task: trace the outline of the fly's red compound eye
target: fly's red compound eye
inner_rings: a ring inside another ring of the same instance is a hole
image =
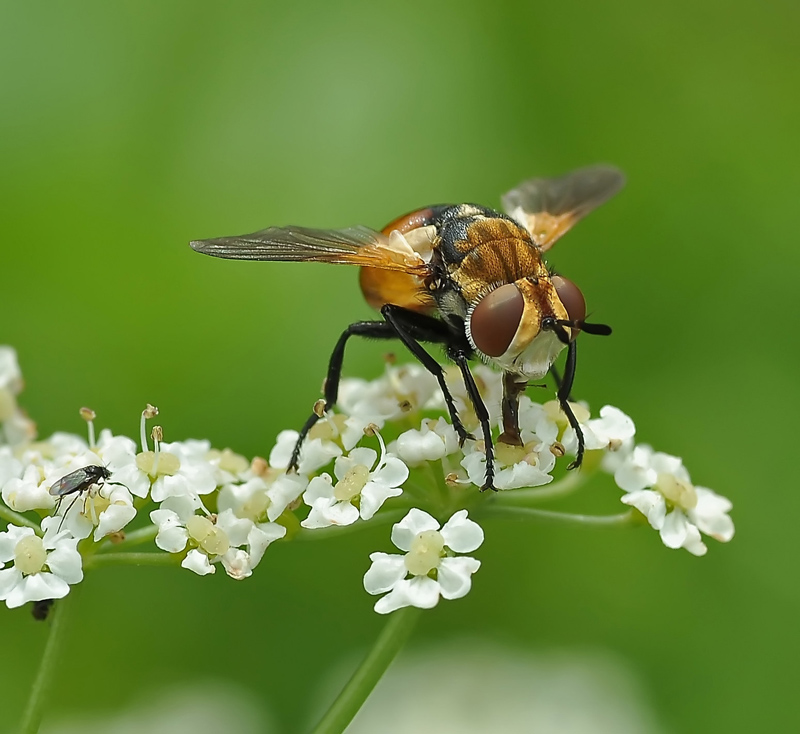
[[[515,284],[506,284],[492,291],[480,301],[473,311],[470,320],[470,334],[475,345],[481,352],[491,357],[499,357],[507,351],[518,329],[523,314],[524,298]]]
[[[564,306],[571,321],[580,322],[584,322],[586,315],[586,307],[585,300],[581,291],[573,282],[566,278],[557,275],[552,277],[551,281],[561,302]]]

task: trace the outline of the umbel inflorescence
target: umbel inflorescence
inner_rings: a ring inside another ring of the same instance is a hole
[[[205,439],[164,442],[157,409],[149,405],[141,412],[139,441],[104,429],[95,437],[93,411],[81,409],[88,426],[88,438],[62,432],[37,441],[34,425],[16,405],[22,381],[14,349],[0,346],[0,516],[7,524],[0,536],[0,599],[11,608],[30,602],[62,598],[84,577],[84,569],[109,561],[124,562],[124,555],[135,547],[137,562],[170,560],[199,575],[213,574],[220,567],[233,579],[249,578],[271,544],[367,523],[392,523],[391,540],[398,553],[374,552],[362,583],[369,594],[381,595],[374,608],[383,614],[405,606],[431,608],[440,600],[464,597],[481,562],[471,555],[485,540],[479,520],[500,508],[512,511],[573,490],[587,477],[598,471],[613,475],[622,503],[632,508],[620,519],[646,519],[668,548],[684,548],[698,557],[707,551],[702,534],[724,542],[733,537],[729,500],[692,482],[680,459],[634,443],[634,422],[618,409],[607,405],[594,418],[584,404],[572,404],[584,432],[588,454],[581,472],[566,474],[564,470],[577,447],[576,437],[555,400],[541,404],[522,395],[518,417],[524,446],[497,445],[496,493],[479,491],[484,479],[486,457],[483,441],[469,439],[462,447],[450,422],[435,378],[418,365],[388,366],[377,380],[343,379],[337,409],[315,425],[303,447],[297,472],[286,471],[298,433],[289,429],[280,433],[267,458],[248,459],[228,449],[216,450]],[[51,489],[68,474],[91,464],[108,468],[111,478],[58,498]],[[501,376],[480,365],[474,372],[495,427],[500,423]],[[465,426],[479,439],[481,430],[457,370],[446,374]]]

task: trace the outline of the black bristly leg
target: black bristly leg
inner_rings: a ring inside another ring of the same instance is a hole
[[[472,403],[483,431],[486,457],[485,481],[480,491],[492,490],[496,491],[494,484],[494,453],[489,415],[470,370],[467,356],[462,350],[449,350],[449,355],[460,368],[465,384],[467,393]]]
[[[352,335],[375,339],[400,339],[429,371],[436,376],[445,398],[454,426],[463,443],[469,436],[459,418],[451,395],[444,380],[442,368],[419,344],[417,340],[446,344],[453,340],[452,333],[441,320],[388,304],[381,310],[386,321],[368,321],[352,323],[340,336],[331,354],[324,389],[324,406],[319,415],[315,410],[301,429],[286,470],[297,471],[301,447],[310,430],[322,416],[336,404],[346,343]]]
[[[427,370],[436,378],[442,391],[454,428],[458,434],[461,446],[469,438],[473,438],[466,430],[457,412],[453,398],[446,383],[442,366],[422,347],[418,340],[444,344],[450,346],[457,337],[440,321],[394,305],[388,304],[382,307],[381,312],[388,323],[392,325],[398,337]]]
[[[568,467],[568,469],[578,469],[582,463],[585,445],[584,438],[580,425],[569,404],[569,400],[575,375],[576,363],[576,340],[571,340],[568,345],[567,360],[566,358],[564,377],[559,387],[557,394],[557,398],[561,407],[567,418],[571,427],[575,430],[578,443],[578,448],[575,460]]]
[[[364,321],[352,324],[341,334],[331,354],[324,389],[324,411],[328,411],[336,404],[346,343],[351,336],[357,335],[377,339],[393,339],[398,337],[395,331],[386,321]],[[305,423],[300,432],[291,456],[287,471],[297,471],[301,446],[310,430],[321,417],[315,410]]]

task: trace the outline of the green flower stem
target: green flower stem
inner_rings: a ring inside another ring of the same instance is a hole
[[[38,532],[41,532],[39,525],[31,521],[22,515],[12,510],[0,502],[0,518],[4,519],[8,522],[18,526],[27,527],[33,529]]]
[[[392,613],[386,625],[378,637],[373,647],[348,682],[338,697],[314,729],[312,734],[341,734],[347,728],[412,632],[422,610],[412,607],[406,607]]]
[[[98,547],[98,552],[102,552],[108,549],[112,549],[117,550],[143,544],[154,539],[158,533],[158,528],[155,524],[126,533],[125,538],[121,541],[114,543],[106,537]]]
[[[532,508],[509,506],[505,506],[498,504],[488,504],[480,509],[480,518],[501,518],[506,519],[551,521],[569,524],[578,524],[594,526],[620,526],[633,523],[634,514],[632,509],[616,515],[599,516],[575,514],[543,510]]]
[[[33,683],[28,701],[24,711],[19,731],[23,734],[35,734],[39,729],[48,695],[51,682],[56,664],[61,643],[64,638],[67,619],[75,590],[74,587],[67,596],[55,601],[48,616],[49,632],[45,647],[36,677]]]
[[[342,526],[333,526],[315,529],[301,528],[290,540],[311,541],[329,539],[367,530],[374,527],[392,524],[400,521],[407,513],[406,509],[379,512],[368,521],[358,521],[350,525]]]
[[[572,471],[561,479],[545,486],[526,489],[518,489],[511,491],[499,493],[496,498],[506,504],[514,504],[525,505],[566,496],[571,494],[584,485],[592,474],[579,471]]]
[[[175,565],[182,559],[182,555],[163,552],[149,552],[143,553],[122,552],[118,553],[107,553],[88,556],[84,560],[84,569],[94,568],[107,565],[137,565],[164,566]]]

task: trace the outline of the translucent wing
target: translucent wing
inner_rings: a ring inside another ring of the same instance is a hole
[[[618,192],[624,184],[624,175],[618,170],[610,166],[599,165],[581,169],[557,178],[538,178],[525,181],[502,197],[502,203],[506,212],[528,229],[535,243],[543,250],[547,250],[580,219]]]
[[[62,477],[51,485],[49,489],[49,494],[58,497],[86,490],[97,481],[97,475],[91,468],[83,467],[72,472]]]
[[[323,230],[292,226],[283,228],[273,227],[245,235],[215,238],[190,242],[191,247],[198,252],[226,259],[321,262],[362,266],[420,274],[426,270],[425,262],[402,238],[390,237],[364,226],[335,230]]]

